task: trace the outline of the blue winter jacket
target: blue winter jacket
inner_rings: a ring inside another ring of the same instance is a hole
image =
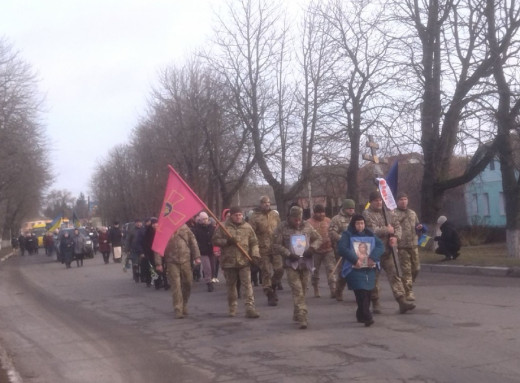
[[[344,270],[343,276],[344,274],[349,290],[356,290],[360,289],[365,290],[372,290],[375,286],[376,268],[360,268],[362,269],[351,268],[358,262],[358,257],[351,247],[351,237],[373,237],[375,241],[375,246],[370,250],[369,258],[375,262],[379,262],[381,256],[384,252],[384,246],[381,240],[368,229],[366,229],[361,232],[356,232],[354,228],[349,225],[349,228],[343,232],[337,246],[338,248],[338,254],[343,258]]]

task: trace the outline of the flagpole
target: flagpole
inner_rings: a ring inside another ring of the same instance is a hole
[[[232,238],[232,236],[226,228],[215,215],[207,206],[198,196],[197,194],[193,192],[193,195],[198,201],[207,211],[209,214],[215,221],[226,235],[228,238]],[[193,190],[187,184],[184,180],[175,170],[170,164],[168,167],[177,177],[184,185],[189,190]],[[243,255],[251,262],[253,262],[251,257],[243,248],[239,243],[235,244]]]

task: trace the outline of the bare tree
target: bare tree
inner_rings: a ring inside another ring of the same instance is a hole
[[[38,93],[36,77],[30,65],[21,59],[5,39],[0,39],[0,175],[0,217],[5,217],[5,222],[1,221],[2,235],[7,234],[9,230],[16,230],[23,219],[30,215],[34,216],[39,214],[40,205],[45,189],[52,180],[47,154],[45,150],[48,146],[44,132],[39,120],[42,110],[41,106],[42,100]]]
[[[401,20],[404,26],[408,25],[413,33],[402,40],[409,51],[408,56],[411,60],[410,73],[416,75],[420,100],[421,145],[424,157],[424,174],[421,191],[422,195],[421,208],[423,217],[426,222],[434,222],[440,210],[444,192],[448,189],[464,184],[476,176],[487,164],[493,156],[496,149],[495,145],[483,146],[476,151],[464,174],[450,178],[450,162],[455,150],[463,142],[474,147],[493,139],[494,128],[492,124],[481,123],[489,120],[489,108],[483,108],[494,88],[489,83],[494,59],[486,39],[486,22],[483,12],[485,0],[464,0],[456,2],[452,0],[424,2],[406,0],[395,4],[404,16]],[[497,53],[501,54],[508,44],[501,44]]]
[[[348,163],[347,174],[347,197],[359,200],[358,176],[360,164],[361,138],[369,132],[378,133],[378,137],[385,137],[386,130],[392,127],[394,136],[399,136],[398,132],[402,132],[395,120],[399,111],[395,111],[394,107],[398,102],[395,80],[399,79],[400,67],[396,63],[396,42],[389,32],[390,27],[385,17],[386,8],[384,2],[378,3],[367,1],[348,1],[333,0],[313,10],[321,15],[327,28],[323,31],[329,36],[332,44],[334,67],[333,77],[334,85],[333,89],[337,107],[333,114],[336,123],[329,132],[331,140],[336,141],[337,145],[328,145],[337,153],[345,153],[336,158]]]
[[[520,85],[516,68],[518,64],[518,55],[520,51],[520,41],[516,35],[520,27],[520,6],[514,1],[497,1],[487,0],[485,10],[488,28],[487,33],[493,65],[493,76],[497,85],[498,99],[498,106],[496,110],[497,131],[496,140],[496,147],[500,161],[506,214],[506,234],[508,253],[511,257],[520,258],[520,170],[515,164],[515,146],[518,155],[520,137],[514,129],[518,129],[520,117]]]

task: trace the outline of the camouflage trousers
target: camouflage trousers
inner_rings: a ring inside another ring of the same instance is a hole
[[[381,268],[384,270],[390,285],[393,295],[396,300],[400,298],[405,296],[405,291],[402,279],[398,276],[391,252],[385,252],[382,256],[380,260]],[[381,273],[377,271],[376,276],[376,286],[371,292],[371,301],[379,301],[379,277]],[[397,250],[396,255],[397,257]]]
[[[261,254],[261,265],[260,265],[262,276],[262,285],[263,289],[266,294],[273,292],[272,286],[277,285],[281,282],[284,272],[282,256],[281,255],[265,254]]]
[[[313,257],[314,266],[315,268],[312,274],[312,285],[317,287],[319,285],[320,273],[320,269],[322,264],[324,265],[327,277],[328,284],[332,294],[335,290],[336,286],[336,276],[334,272],[335,260],[333,251],[332,251],[321,254],[315,253]]]
[[[305,299],[305,295],[307,290],[308,284],[310,277],[310,272],[307,268],[294,270],[294,269],[290,267],[286,269],[288,282],[291,288],[294,306],[293,319],[301,322],[306,321],[307,315],[307,308]]]
[[[399,248],[398,251],[399,260],[402,274],[401,277],[403,284],[404,288],[407,293],[412,291],[412,286],[420,270],[420,263],[418,251],[417,247],[413,248]]]
[[[176,316],[180,316],[186,314],[187,310],[187,305],[191,292],[193,277],[192,269],[190,261],[181,264],[173,263],[168,263],[167,268],[167,272],[171,285],[174,312]]]
[[[246,310],[254,309],[254,299],[253,290],[251,282],[251,275],[250,266],[239,268],[227,268],[223,269],[226,282],[228,303],[230,314],[236,314],[238,303],[238,297],[237,284],[238,278],[240,278],[241,288],[241,293],[245,303]]]

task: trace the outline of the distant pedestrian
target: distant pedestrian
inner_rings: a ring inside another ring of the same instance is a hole
[[[85,253],[86,240],[84,236],[80,233],[78,228],[74,228],[74,234],[72,238],[74,243],[74,258],[76,259],[77,267],[82,267]]]
[[[102,226],[100,229],[98,237],[99,251],[101,252],[103,259],[104,263],[107,264],[109,263],[110,253],[109,235],[106,227]]]
[[[74,256],[74,242],[72,237],[70,236],[69,231],[65,231],[62,236],[60,240],[60,245],[59,249],[60,257],[63,263],[65,263],[67,269],[69,269]]]
[[[123,235],[121,230],[119,226],[119,222],[115,221],[109,232],[109,242],[112,248],[113,260],[116,263],[121,263],[122,259],[122,241]]]

